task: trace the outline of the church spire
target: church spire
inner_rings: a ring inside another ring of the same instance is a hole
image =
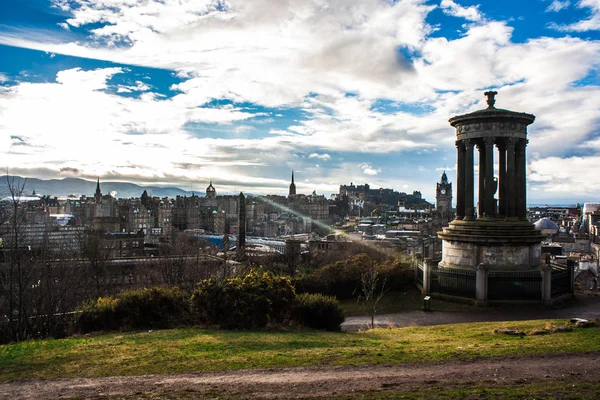
[[[99,176],[97,180],[97,185],[95,194],[94,198],[95,196],[96,201],[99,201],[102,197],[102,195],[100,187]]]
[[[296,195],[296,187],[294,181],[294,173],[292,170],[292,174],[291,183],[289,189],[289,196]]]

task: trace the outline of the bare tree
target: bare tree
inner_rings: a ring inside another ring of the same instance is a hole
[[[5,210],[7,218],[3,240],[5,262],[0,279],[5,293],[8,328],[11,339],[18,341],[26,339],[28,334],[28,315],[26,307],[27,299],[27,288],[31,284],[29,271],[26,267],[29,254],[29,247],[27,247],[23,227],[26,221],[26,211],[22,202],[22,197],[26,181],[16,177],[10,177],[7,170],[6,183],[9,194],[7,207]]]
[[[186,291],[191,291],[199,281],[214,275],[219,275],[219,271],[222,261],[216,256],[217,250],[200,241],[188,239],[184,233],[173,235],[171,242],[160,245],[157,263],[159,283],[165,284],[169,286],[177,286]]]
[[[37,336],[50,336],[59,337],[67,334],[67,315],[88,298],[89,293],[86,275],[81,263],[78,259],[78,252],[71,243],[65,243],[72,239],[64,238],[50,242],[46,235],[43,245],[35,249],[32,263],[34,277],[31,289],[32,293],[31,297],[33,313],[31,323],[34,330],[33,334]]]
[[[9,196],[0,205],[0,257],[0,324],[1,340],[21,341],[34,337],[54,336],[65,333],[66,324],[65,315],[76,308],[77,304],[85,298],[86,292],[85,284],[87,280],[81,268],[81,261],[77,259],[78,248],[73,237],[64,237],[44,225],[43,230],[29,230],[33,226],[28,223],[27,216],[30,203],[24,201],[23,196],[26,181],[6,174],[6,180]]]
[[[369,328],[375,328],[374,320],[378,309],[378,305],[387,290],[387,276],[382,271],[379,265],[374,262],[364,265],[361,271],[360,278],[361,282],[360,293],[358,297],[358,301],[362,306],[365,311],[370,317],[371,320]]]
[[[109,278],[108,263],[114,248],[116,246],[115,241],[103,240],[103,233],[99,231],[91,231],[83,234],[83,238],[82,255],[88,267],[88,278],[94,286],[93,290],[96,298],[107,294],[107,287]]]

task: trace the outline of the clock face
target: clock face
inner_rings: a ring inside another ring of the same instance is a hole
[[[446,194],[446,190],[445,189],[441,189],[440,192],[442,194]]]

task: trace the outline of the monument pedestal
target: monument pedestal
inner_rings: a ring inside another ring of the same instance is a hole
[[[483,219],[471,221],[454,220],[449,226],[437,235],[443,240],[442,257],[439,267],[463,269],[474,269],[483,264],[488,270],[515,271],[526,271],[539,266],[541,262],[541,241],[545,238],[531,223],[522,221],[488,220]]]

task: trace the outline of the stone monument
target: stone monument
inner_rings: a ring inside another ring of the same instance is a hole
[[[448,121],[456,130],[457,166],[456,191],[456,218],[437,235],[443,242],[442,259],[437,268],[448,273],[471,274],[477,270],[477,300],[487,300],[487,273],[500,273],[508,279],[512,273],[517,276],[529,273],[541,276],[541,243],[544,237],[526,218],[526,163],[527,127],[535,121],[534,115],[495,108],[495,91],[485,92],[488,105],[487,109],[453,117]],[[474,167],[476,155],[478,158],[478,173],[476,182]],[[499,169],[496,176],[494,169],[495,156]],[[477,202],[475,202],[475,186],[477,186]],[[446,284],[452,280],[448,278]]]

